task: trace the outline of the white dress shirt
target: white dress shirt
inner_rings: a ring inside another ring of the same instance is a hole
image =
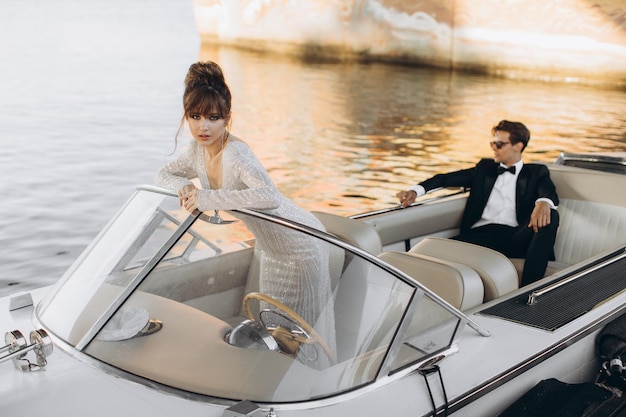
[[[518,226],[516,211],[516,187],[517,179],[523,166],[523,161],[521,160],[515,164],[515,174],[508,172],[501,173],[497,178],[481,217],[472,227],[473,228],[493,223],[502,224],[514,227]],[[505,164],[500,164],[503,168],[508,168]]]

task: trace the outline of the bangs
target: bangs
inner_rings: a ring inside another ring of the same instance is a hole
[[[226,118],[229,112],[226,104],[222,98],[217,93],[214,89],[210,88],[197,89],[186,96],[184,103],[185,117],[187,117],[191,114],[198,114],[204,117],[207,117],[214,114],[219,114],[221,118]]]

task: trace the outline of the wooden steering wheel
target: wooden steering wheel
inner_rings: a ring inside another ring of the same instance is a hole
[[[246,295],[243,300],[243,308],[246,315],[249,319],[255,320],[249,306],[249,300],[256,300],[265,302],[282,312],[281,316],[293,323],[302,333],[302,334],[292,332],[282,327],[274,327],[268,326],[259,318],[262,323],[277,341],[282,350],[290,354],[296,354],[300,344],[319,344],[330,360],[334,362],[335,358],[333,353],[327,344],[314,328],[303,319],[300,315],[290,308],[279,301],[267,295],[256,292],[251,292]]]

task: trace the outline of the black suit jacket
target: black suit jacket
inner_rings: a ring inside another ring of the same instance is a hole
[[[500,164],[491,159],[482,159],[475,167],[445,174],[439,174],[421,183],[427,192],[434,189],[449,187],[462,187],[469,188],[470,192],[463,215],[461,226],[461,233],[465,232],[479,220],[486,205],[498,175],[497,169]],[[556,188],[550,177],[548,168],[541,164],[525,163],[517,178],[516,199],[517,222],[521,225],[527,223],[534,208],[536,200],[540,198],[549,198],[555,205],[559,204]]]

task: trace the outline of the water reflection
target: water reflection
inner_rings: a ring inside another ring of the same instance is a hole
[[[203,45],[199,52],[183,25],[170,27],[170,31],[152,33],[153,28],[166,28],[171,14],[183,13],[175,0],[163,0],[171,8],[149,20],[140,2],[132,12],[130,31],[142,17],[147,40],[134,43],[122,35],[105,51],[107,65],[102,65],[103,49],[90,46],[111,41],[110,25],[118,21],[110,17],[81,41],[81,54],[62,54],[45,44],[39,49],[31,46],[41,61],[64,62],[63,68],[47,67],[44,81],[37,66],[27,65],[32,55],[21,44],[7,50],[6,70],[0,69],[0,141],[4,145],[0,160],[4,180],[0,185],[6,200],[0,207],[0,244],[5,250],[0,257],[0,292],[35,287],[56,281],[124,202],[136,185],[151,182],[155,172],[171,155],[180,114],[184,72],[193,61],[211,59],[222,64],[233,92],[233,133],[250,143],[282,192],[303,208],[349,215],[396,204],[394,193],[435,173],[469,166],[482,156],[491,157],[489,132],[492,125],[504,118],[526,122],[533,136],[525,158],[529,161],[553,161],[560,151],[626,151],[626,93],[580,86],[519,82],[403,66],[298,61],[285,57]],[[70,25],[82,20],[51,6],[55,19],[42,20]],[[115,3],[96,3],[104,12],[93,16],[114,16]],[[30,14],[8,29],[25,28]],[[18,74],[37,83],[14,82],[13,74]]]
[[[234,121],[232,130],[249,143],[260,157],[283,192],[306,208],[320,210],[331,208],[336,213],[353,214],[395,203],[393,196],[396,191],[439,172],[471,166],[481,157],[490,157],[490,128],[501,119],[519,120],[527,124],[533,136],[525,155],[527,161],[553,161],[561,151],[583,152],[626,150],[626,94],[617,90],[601,90],[580,86],[522,82],[419,68],[378,64],[358,64],[323,62],[300,62],[286,57],[238,51],[204,44],[199,58],[219,61],[224,68],[233,92]]]

